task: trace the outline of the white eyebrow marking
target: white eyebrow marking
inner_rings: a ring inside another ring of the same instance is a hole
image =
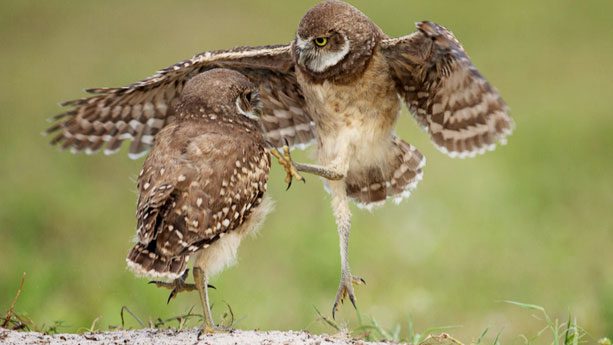
[[[304,49],[309,42],[311,40],[305,39],[304,39],[298,35],[296,37],[296,44],[300,49]]]
[[[345,35],[344,38],[344,42],[342,47],[340,51],[329,53],[322,53],[318,58],[313,60],[309,62],[310,69],[316,72],[322,72],[331,67],[339,63],[348,54],[350,49],[350,45],[349,41]]]
[[[241,96],[238,96],[235,101],[237,109],[239,113],[251,119],[258,120],[259,120],[257,116],[255,114],[253,110],[251,111],[245,111],[241,106]]]

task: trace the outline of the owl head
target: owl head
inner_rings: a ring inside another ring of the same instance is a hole
[[[262,106],[258,92],[258,87],[242,74],[236,71],[227,69],[218,68],[206,71],[193,77],[186,83],[181,95],[181,107],[186,108],[195,108],[190,113],[196,113],[225,115],[238,114],[254,120],[258,120]]]
[[[295,39],[292,44],[292,51],[296,65],[302,72],[315,81],[347,79],[361,74],[370,60],[377,45],[384,36],[383,32],[365,15],[354,7],[344,2],[336,0],[328,0],[318,4],[307,12],[300,22]]]

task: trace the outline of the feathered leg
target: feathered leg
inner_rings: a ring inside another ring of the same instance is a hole
[[[356,299],[354,293],[353,284],[365,284],[364,279],[352,275],[350,270],[348,256],[348,249],[351,226],[351,212],[349,208],[349,202],[346,191],[345,180],[339,181],[330,181],[329,183],[332,195],[332,206],[337,225],[337,230],[339,235],[341,266],[341,276],[339,285],[332,311],[333,318],[344,298],[348,296],[354,307],[356,307]]]

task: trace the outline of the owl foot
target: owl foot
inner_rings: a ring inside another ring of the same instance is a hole
[[[189,272],[188,268],[181,277],[176,279],[172,282],[156,281],[150,281],[149,284],[154,284],[158,287],[164,288],[172,290],[167,300],[167,304],[181,292],[185,292],[196,291],[197,289],[196,285],[194,284],[185,283],[185,281]],[[211,285],[208,285],[209,288],[215,289],[215,287]]]
[[[353,285],[365,285],[366,283],[364,279],[360,277],[354,276],[350,274],[344,274],[341,278],[340,284],[336,296],[332,311],[332,316],[334,320],[335,314],[338,310],[340,306],[344,301],[345,297],[348,296],[353,306],[357,309],[356,303],[356,299],[354,294]]]
[[[221,325],[216,325],[214,324],[212,319],[207,319],[205,315],[205,320],[202,326],[198,331],[197,340],[199,340],[204,336],[209,335],[207,334],[224,333],[229,333],[235,330],[229,326]]]
[[[285,181],[287,184],[287,190],[291,187],[292,182],[294,178],[299,181],[306,182],[305,178],[300,175],[293,162],[291,156],[289,147],[287,144],[283,146],[283,155],[275,148],[271,149],[271,154],[277,159],[279,163],[284,169],[286,173]]]
[[[211,334],[228,332],[232,329],[228,329],[210,324],[209,323],[205,321],[203,325],[199,330],[197,336],[197,340],[201,340],[204,336]]]

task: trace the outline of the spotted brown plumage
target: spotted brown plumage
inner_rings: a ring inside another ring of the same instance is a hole
[[[188,258],[198,251],[207,248],[222,236],[240,227],[261,202],[265,191],[270,165],[270,161],[262,140],[255,127],[251,133],[246,133],[244,128],[227,123],[221,118],[212,123],[201,121],[178,122],[165,127],[160,133],[155,145],[146,160],[138,182],[139,197],[137,211],[138,243],[129,255],[129,260],[141,267],[137,272],[152,276],[158,276],[175,279],[184,273]]]
[[[425,157],[413,146],[394,136],[392,139],[392,147],[388,153],[390,155],[389,164],[382,166],[377,166],[362,171],[362,176],[355,174],[348,176],[346,180],[347,190],[347,195],[355,201],[359,207],[371,209],[384,203],[388,199],[392,197],[397,204],[411,194],[423,177],[423,168],[426,162]]]
[[[461,45],[452,33],[443,27],[431,22],[421,22],[416,24],[419,31],[409,36],[382,41],[382,51],[390,64],[390,71],[397,84],[398,91],[417,120],[430,134],[433,141],[441,151],[453,157],[471,157],[489,150],[493,150],[497,142],[504,142],[507,136],[512,132],[514,124],[508,113],[508,107],[499,94],[480,73],[472,63]]]
[[[233,262],[239,243],[244,236],[255,231],[271,208],[271,203],[265,196],[270,165],[268,147],[258,120],[260,103],[256,86],[234,70],[214,69],[196,76],[187,83],[175,107],[176,120],[162,129],[157,135],[138,178],[137,241],[127,257],[128,267],[139,275],[169,279],[180,279],[186,271],[188,261],[194,256],[194,277],[197,286],[201,277],[205,280]],[[208,309],[208,302],[202,307]]]
[[[295,79],[289,46],[285,45],[278,46],[244,47],[221,51],[205,52],[161,70],[152,76],[141,81],[120,88],[96,88],[87,90],[92,96],[65,102],[61,105],[69,108],[67,111],[54,117],[56,123],[46,131],[53,136],[52,144],[76,152],[94,153],[103,149],[107,155],[117,152],[124,141],[131,142],[129,149],[130,157],[137,158],[145,154],[152,144],[154,136],[164,127],[174,121],[176,117],[174,110],[185,83],[195,75],[211,69],[221,67],[235,70],[245,75],[258,86],[263,108],[263,115],[260,120],[265,130],[267,139],[279,148],[287,141],[291,146],[305,147],[313,140],[312,121],[304,109],[304,100]]]

